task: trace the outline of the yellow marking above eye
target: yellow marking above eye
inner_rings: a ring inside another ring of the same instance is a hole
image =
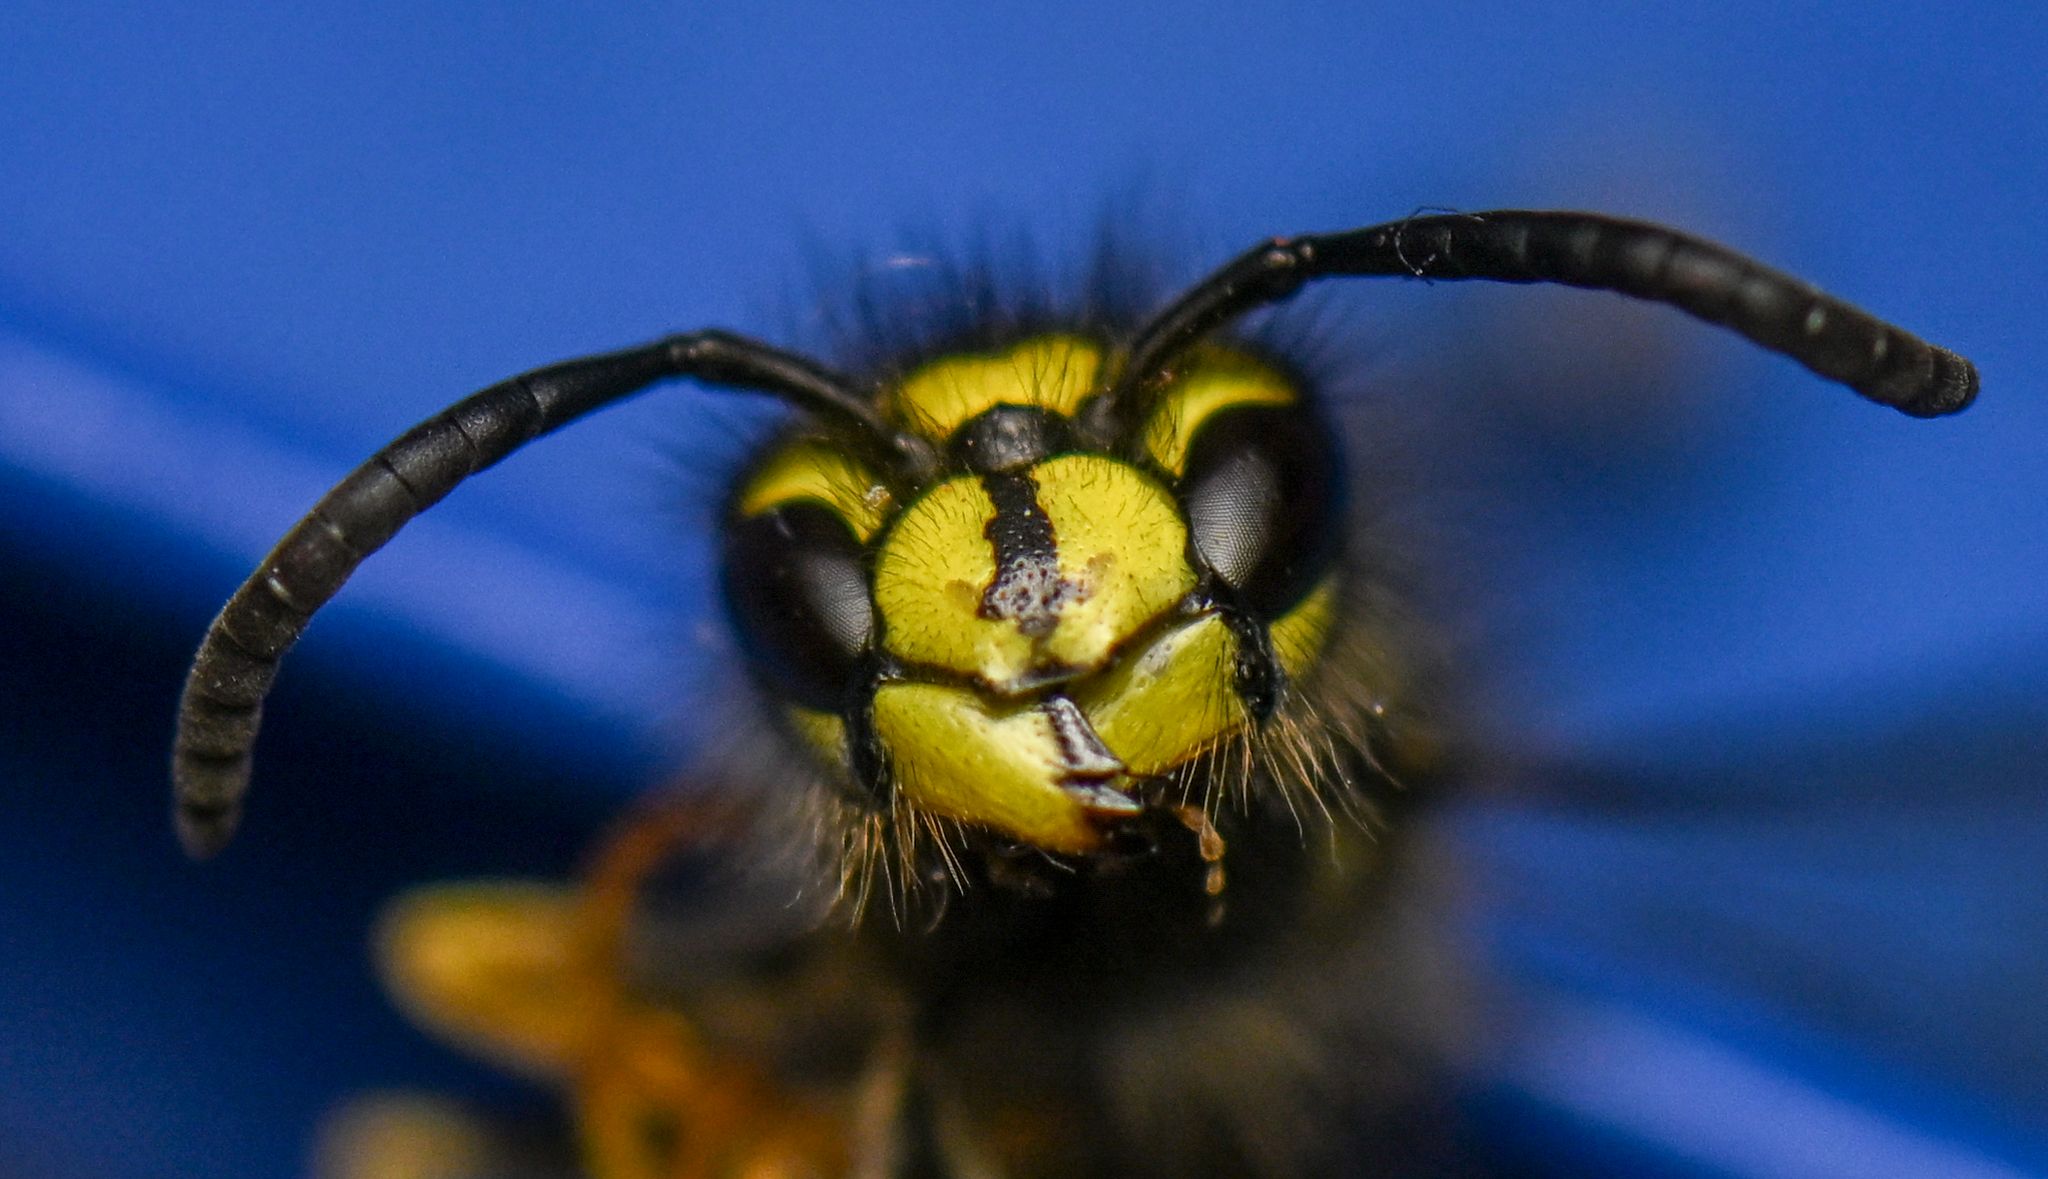
[[[844,518],[858,539],[865,544],[882,527],[893,507],[890,493],[873,470],[847,454],[841,445],[821,439],[802,438],[777,449],[771,458],[750,476],[738,500],[739,515],[752,516],[800,500],[818,501]]]
[[[908,428],[941,442],[966,422],[987,409],[1002,404],[1037,406],[1070,418],[1095,388],[1102,361],[1102,347],[1079,336],[1053,335],[1028,340],[1000,353],[945,356],[912,372],[884,400],[885,411]]]
[[[1101,667],[1132,634],[1175,605],[1196,585],[1186,558],[1186,528],[1170,495],[1157,482],[1129,465],[1097,454],[1059,456],[1031,470],[1038,502],[1052,526],[1059,576],[1070,589],[1059,600],[1052,629],[1034,637],[1010,619],[982,616],[983,596],[997,575],[994,549],[985,529],[997,510],[977,478],[952,478],[909,506],[883,541],[874,577],[885,650],[901,660],[978,678],[996,691],[1013,692]]]
[[[1160,468],[1177,476],[1185,473],[1188,450],[1203,424],[1218,413],[1243,406],[1296,404],[1300,399],[1298,389],[1279,372],[1236,351],[1209,345],[1199,350],[1180,376],[1167,387],[1146,421],[1143,435],[1147,453]]]

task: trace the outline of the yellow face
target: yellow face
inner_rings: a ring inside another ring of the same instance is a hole
[[[1323,433],[1290,380],[1246,355],[1213,347],[1196,353],[1137,421],[1107,435],[1086,416],[1109,375],[1100,345],[1077,336],[1040,336],[993,355],[951,355],[925,364],[884,394],[889,419],[951,458],[924,486],[891,489],[884,475],[834,439],[805,435],[768,454],[739,491],[727,548],[726,595],[744,636],[796,731],[859,797],[980,828],[1053,853],[1084,853],[1160,798],[1164,776],[1264,721],[1317,660],[1335,610],[1331,560],[1337,478]]]

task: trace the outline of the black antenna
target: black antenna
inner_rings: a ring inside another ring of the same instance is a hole
[[[1108,404],[1123,424],[1140,420],[1149,388],[1191,343],[1254,308],[1288,298],[1309,280],[1335,276],[1379,276],[1556,284],[1607,290],[1676,307],[1708,322],[1724,326],[1870,399],[1916,417],[1940,416],[1964,409],[1978,393],[1978,374],[1969,361],[1728,248],[1657,225],[1590,213],[1511,211],[1420,216],[1352,231],[1274,239],[1239,256],[1190,290],[1138,332]]]
[[[928,446],[889,427],[849,380],[803,358],[734,334],[706,331],[674,336],[647,345],[549,366],[491,386],[410,429],[337,484],[283,538],[223,607],[195,656],[182,696],[172,759],[177,831],[188,853],[203,858],[221,850],[235,830],[250,775],[250,756],[266,698],[281,660],[312,618],[366,558],[458,484],[543,434],[668,378],[691,378],[710,385],[770,393],[813,415],[851,427],[873,442],[892,471],[920,478],[934,461]]]
[[[938,461],[928,443],[888,425],[852,382],[803,358],[724,331],[704,331],[544,368],[484,389],[406,432],[339,483],[283,538],[217,616],[194,659],[181,702],[172,767],[180,838],[193,856],[208,856],[226,845],[238,821],[262,706],[284,655],[316,612],[370,554],[462,481],[535,438],[667,378],[691,378],[710,385],[766,392],[867,439],[893,478],[914,483],[930,476]],[[1189,291],[1137,334],[1105,406],[1112,418],[1137,421],[1143,398],[1184,349],[1222,324],[1260,306],[1284,299],[1314,278],[1356,275],[1553,283],[1609,290],[1671,305],[1736,331],[1873,400],[1916,416],[1936,416],[1964,409],[1977,394],[1978,376],[1968,361],[1732,251],[1663,227],[1586,213],[1508,211],[1419,217],[1348,232],[1274,240],[1237,258]]]

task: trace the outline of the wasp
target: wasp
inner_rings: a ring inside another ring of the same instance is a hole
[[[213,622],[185,686],[173,759],[178,832],[191,853],[213,854],[237,827],[262,702],[286,650],[362,561],[463,480],[582,415],[671,379],[780,398],[796,416],[736,480],[723,516],[723,595],[753,679],[788,756],[779,768],[644,808],[573,887],[459,884],[404,898],[380,935],[388,980],[402,1006],[448,1039],[563,1086],[579,1145],[563,1160],[451,1114],[385,1107],[354,1120],[337,1174],[583,1174],[598,1179],[785,1177],[1293,1176],[1437,1170],[1452,1118],[1430,1081],[1433,1042],[1454,982],[1418,963],[1395,898],[1415,872],[1403,818],[1444,772],[1433,659],[1358,519],[1370,472],[1348,471],[1321,386],[1287,350],[1228,334],[1240,319],[1326,277],[1364,276],[1566,284],[1667,304],[1733,331],[1879,403],[1921,418],[1961,411],[1979,386],[1969,362],[1729,249],[1656,225],[1573,211],[1419,215],[1363,229],[1267,240],[1151,313],[974,319],[951,338],[844,370],[717,329],[546,367],[485,389],[412,428],[347,477],[281,540]]]

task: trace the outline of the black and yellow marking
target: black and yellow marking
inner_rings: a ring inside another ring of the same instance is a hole
[[[1185,473],[1189,449],[1205,423],[1222,412],[1254,406],[1294,407],[1301,403],[1300,391],[1289,377],[1242,351],[1209,344],[1198,349],[1178,379],[1167,385],[1141,427],[1145,454],[1164,471],[1177,478]]]
[[[386,922],[386,979],[420,1022],[499,1062],[559,1080],[571,1094],[587,1173],[606,1179],[903,1175],[1311,1175],[1443,1160],[1433,1064],[1456,1066],[1459,986],[1400,899],[1418,875],[1363,786],[1435,759],[1427,644],[1380,587],[1345,582],[1335,548],[1349,533],[1340,455],[1286,363],[1209,342],[1217,331],[1322,279],[1363,276],[1549,283],[1616,292],[1684,309],[1914,417],[1955,413],[1976,396],[1969,362],[1734,252],[1661,227],[1587,214],[1513,211],[1435,216],[1261,242],[1143,320],[1111,325],[1121,292],[1104,282],[1073,320],[1102,326],[939,357],[877,391],[892,361],[851,374],[726,331],[696,331],[534,370],[475,393],[405,432],[333,488],[267,555],[211,626],[185,684],[173,762],[180,836],[195,856],[217,852],[236,826],[262,706],[284,653],[363,561],[455,487],[533,440],[668,379],[773,395],[805,417],[742,481],[723,540],[726,596],[756,675],[862,808],[841,807],[805,786],[801,845],[836,866],[857,914],[880,865],[898,923],[799,932],[783,904],[704,905],[715,926],[670,911],[694,849],[730,861],[790,834],[751,798],[727,811],[666,804],[621,832],[578,892],[504,884],[415,893]],[[566,1157],[500,1141],[460,1110],[408,1103],[368,1110],[335,1132],[355,1179],[570,1172]],[[1013,323],[976,279],[918,311],[905,351],[943,330],[983,339]],[[1299,800],[1350,813],[1321,852],[1301,840]],[[950,881],[929,910],[894,905],[923,883]]]
[[[945,441],[970,420],[999,405],[1035,406],[1067,418],[1075,417],[1085,399],[1102,391],[1104,348],[1100,343],[1077,335],[1055,334],[1026,340],[998,353],[946,356],[930,362],[916,370],[883,396],[882,407],[889,418],[933,441]]]
[[[893,497],[878,473],[830,440],[804,436],[775,449],[754,471],[741,490],[735,510],[743,519],[798,502],[815,502],[837,513],[861,542],[870,542],[894,511]]]
[[[889,779],[874,793],[925,813],[995,830],[1050,851],[1083,852],[1097,845],[1107,824],[1142,810],[1140,785],[1265,721],[1288,681],[1310,674],[1334,618],[1335,583],[1328,579],[1274,618],[1260,617],[1206,567],[1177,491],[1207,426],[1240,411],[1297,410],[1302,396],[1286,375],[1239,350],[1204,347],[1161,392],[1137,432],[1129,458],[1084,447],[1072,420],[1106,380],[1105,349],[1081,336],[1049,334],[994,353],[943,357],[912,372],[880,399],[883,413],[951,453],[956,467],[898,501],[876,472],[818,437],[799,437],[762,460],[734,500],[741,531],[751,519],[819,508],[835,514],[864,549],[874,620],[874,656],[858,664],[875,682],[847,685],[848,712],[817,692],[785,703],[793,728],[823,761],[848,773],[865,764]]]
[[[1009,527],[984,478],[960,475],[931,489],[898,516],[875,556],[874,588],[884,651],[907,667],[974,681],[992,692],[1013,695],[1102,668],[1123,641],[1178,604],[1197,584],[1186,558],[1186,529],[1170,492],[1159,481],[1118,460],[1095,453],[1057,456],[1031,470],[1036,506],[1052,536],[1053,561],[1024,562],[1027,545],[991,541]],[[1004,581],[1004,549],[1015,555],[1016,579]]]
[[[983,488],[996,510],[982,530],[993,547],[997,573],[983,593],[978,613],[983,617],[1010,622],[1026,637],[1047,637],[1055,628],[1062,610],[1084,592],[1084,587],[1060,576],[1057,545],[1052,525],[1037,499],[1038,485],[1029,473],[993,473],[982,476]]]

